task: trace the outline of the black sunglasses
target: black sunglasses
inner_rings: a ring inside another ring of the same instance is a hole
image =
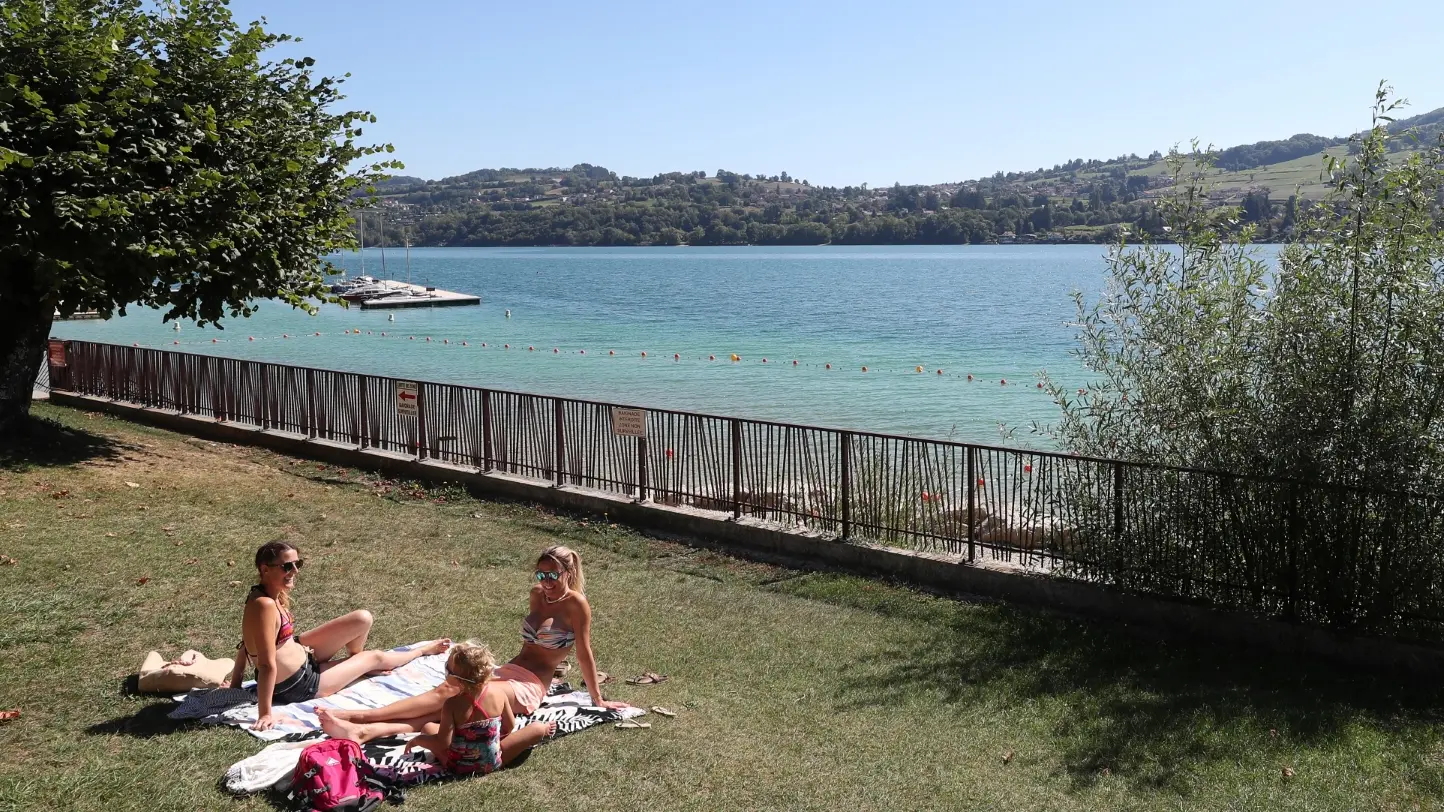
[[[299,571],[304,564],[304,559],[298,559],[294,561],[279,562],[278,566],[286,573],[294,573]]]
[[[539,582],[547,580],[556,581],[560,579],[562,573],[555,571],[545,571],[537,570],[534,574],[535,580]]]

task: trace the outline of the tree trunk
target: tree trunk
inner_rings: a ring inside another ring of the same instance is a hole
[[[54,314],[54,306],[38,297],[15,295],[13,291],[0,297],[0,437],[13,437],[28,416],[34,387],[45,352]]]

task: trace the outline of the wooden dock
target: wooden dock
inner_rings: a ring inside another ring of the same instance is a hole
[[[397,289],[399,293],[364,300],[359,303],[363,309],[386,309],[477,305],[481,304],[482,297],[383,279],[384,283]]]

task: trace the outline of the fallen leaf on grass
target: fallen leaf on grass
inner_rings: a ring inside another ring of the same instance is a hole
[[[7,525],[8,529],[24,529],[27,525],[24,523],[12,523]]]
[[[1295,775],[1294,770],[1290,767],[1286,766],[1281,769],[1282,777],[1285,779],[1291,778]]]
[[[199,562],[197,558],[187,558],[184,563],[188,565],[193,565]]]
[[[1008,750],[1003,756],[1002,759],[1004,764],[1009,764],[1013,759],[1016,753],[1012,750]]]
[[[1101,771],[1101,775],[1104,777],[1107,777],[1111,775],[1111,771],[1110,768],[1105,766]]]
[[[168,524],[164,526],[163,525],[162,530],[167,533],[171,533],[175,532],[176,528],[173,524]]]
[[[14,566],[19,564],[18,560],[7,555],[0,554],[0,565],[7,566]]]
[[[235,561],[233,560],[228,560],[227,562],[227,566],[230,567],[234,567],[235,565]]]
[[[243,583],[239,580],[233,580],[229,582],[229,586],[236,587],[241,586]]]
[[[474,512],[471,514],[471,518],[475,519],[479,519],[482,518],[482,514],[478,512]]]
[[[178,539],[174,541],[174,545],[179,547],[184,545],[184,540]]]
[[[68,489],[54,492],[51,495],[53,499],[60,499],[68,496],[70,492],[69,493]]]
[[[149,582],[150,579],[147,575],[138,579],[137,582],[138,585],[144,585]]]
[[[109,538],[113,538],[117,537],[117,534],[113,532],[107,532],[106,534],[105,532],[105,537]]]
[[[140,486],[139,484],[131,481],[127,481],[124,483],[127,487],[134,488],[139,488]]]

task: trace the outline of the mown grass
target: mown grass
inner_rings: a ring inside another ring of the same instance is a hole
[[[609,686],[611,696],[681,712],[645,731],[594,730],[547,745],[519,768],[477,780],[417,789],[405,804],[411,810],[537,809],[639,810],[794,809],[1435,809],[1444,793],[1439,687],[1207,645],[1150,639],[1110,624],[940,597],[850,576],[766,566],[643,536],[596,517],[563,517],[533,506],[477,500],[457,490],[428,489],[251,449],[220,445],[70,410],[38,405],[43,430],[0,455],[0,552],[18,563],[0,565],[0,708],[20,707],[23,717],[0,728],[0,809],[268,809],[265,798],[232,800],[216,787],[227,765],[260,749],[260,742],[237,730],[171,726],[163,699],[126,695],[122,684],[148,650],[226,652],[234,645],[254,547],[278,535],[298,541],[308,562],[296,599],[301,626],[362,605],[376,612],[375,644],[389,645],[442,635],[481,637],[505,657],[514,652],[530,566],[537,551],[558,540],[576,546],[586,558],[600,664],[618,676],[653,669],[673,678],[656,688]]]

